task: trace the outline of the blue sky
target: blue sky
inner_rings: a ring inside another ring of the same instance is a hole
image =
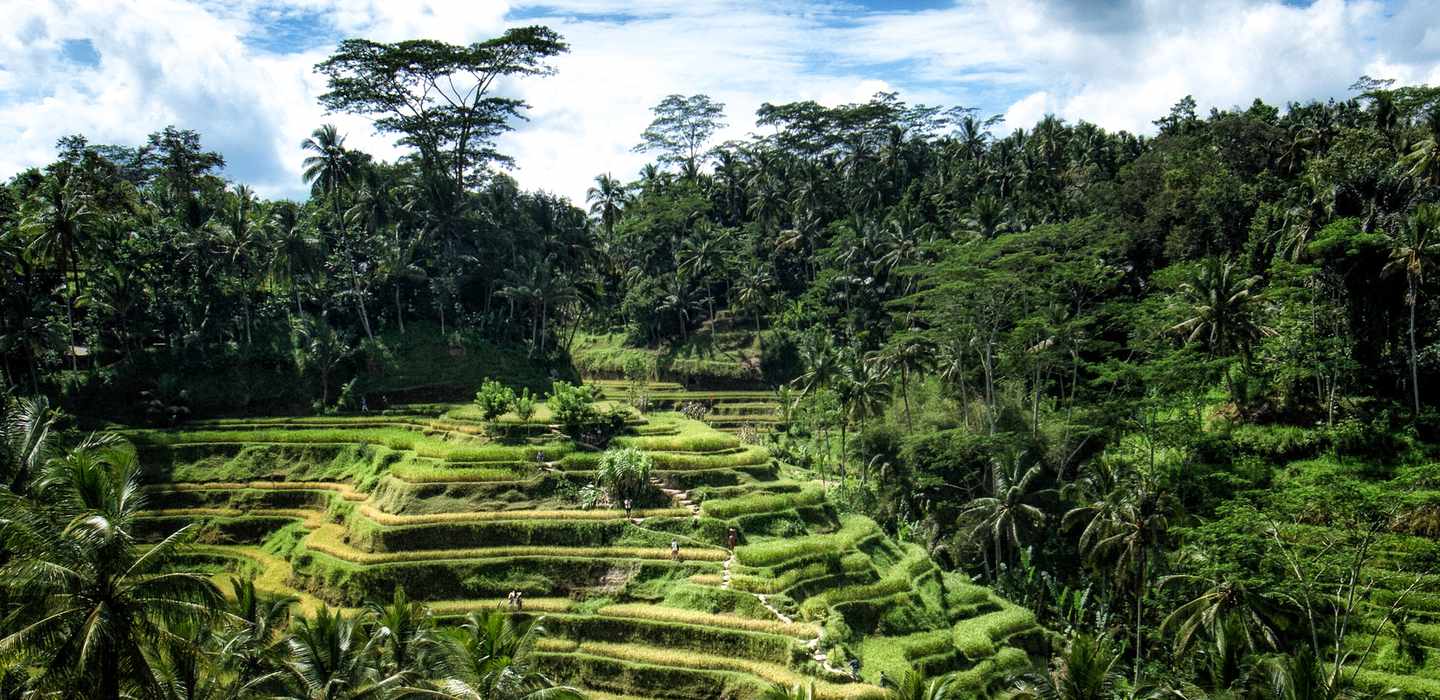
[[[0,30],[0,177],[52,159],[55,139],[78,131],[97,142],[133,144],[168,124],[195,129],[230,161],[226,174],[272,196],[300,196],[300,141],[318,124],[334,120],[349,136],[349,144],[388,158],[399,152],[361,117],[324,114],[315,99],[325,86],[310,70],[342,37],[363,36],[384,41],[427,36],[459,43],[486,38],[516,24],[546,23],[565,35],[573,50],[557,61],[558,75],[504,87],[532,104],[531,120],[506,137],[501,148],[517,158],[514,174],[523,184],[579,198],[596,173],[632,176],[644,158],[629,151],[650,118],[649,108],[666,94],[704,92],[728,104],[726,137],[740,137],[753,130],[753,112],[761,103],[808,99],[829,103],[860,101],[881,90],[897,90],[908,101],[967,106],[1005,116],[1004,129],[1029,126],[1046,113],[1141,132],[1179,98],[1192,93],[1203,108],[1241,105],[1258,96],[1278,105],[1293,100],[1346,96],[1346,87],[1362,74],[1440,84],[1440,7],[1434,2],[1362,0],[1209,0],[1201,3],[1154,0],[848,0],[538,0],[137,0],[0,0],[6,26]]]

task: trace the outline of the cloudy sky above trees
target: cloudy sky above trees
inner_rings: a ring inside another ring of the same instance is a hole
[[[1440,4],[1424,1],[1159,0],[908,0],[903,2],[794,0],[549,0],[542,2],[486,0],[0,0],[0,177],[51,160],[57,137],[79,132],[100,143],[134,144],[168,124],[200,131],[207,146],[222,152],[229,162],[226,175],[271,196],[300,196],[300,142],[317,124],[332,120],[350,135],[347,143],[388,159],[398,152],[362,118],[324,114],[316,99],[325,85],[311,70],[345,36],[391,41],[425,36],[460,43],[492,37],[508,26],[545,23],[564,35],[572,51],[555,62],[559,74],[506,87],[532,104],[531,119],[502,140],[522,184],[580,198],[596,173],[608,171],[630,179],[645,157],[629,152],[650,118],[649,108],[669,92],[704,92],[727,104],[728,138],[753,131],[753,112],[761,103],[812,99],[831,104],[864,100],[878,91],[899,91],[906,101],[975,107],[984,115],[1004,114],[1003,130],[1030,126],[1045,113],[1143,133],[1180,98],[1191,93],[1203,109],[1244,105],[1257,96],[1277,105],[1308,98],[1346,97],[1350,83],[1363,74],[1410,83],[1440,83]]]

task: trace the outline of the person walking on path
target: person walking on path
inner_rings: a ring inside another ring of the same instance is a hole
[[[735,548],[738,540],[738,533],[735,527],[730,527],[727,536],[727,540],[728,548],[733,552]]]
[[[631,513],[633,504],[632,499],[626,497],[623,502],[625,513],[627,519],[631,517]]]
[[[672,539],[671,546],[671,559],[677,562],[681,560],[680,553],[680,549],[678,539]]]
[[[517,612],[523,611],[523,592],[517,590],[516,594],[515,605]]]

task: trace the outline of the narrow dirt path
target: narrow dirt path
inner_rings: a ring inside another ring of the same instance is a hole
[[[819,648],[824,634],[823,628],[816,637],[807,641],[805,645],[810,652],[812,659],[828,673],[855,680],[860,680],[848,669],[843,669],[830,664],[827,655]],[[793,624],[794,620],[770,604],[766,595],[756,593],[755,596],[763,606],[782,622],[786,624]]]

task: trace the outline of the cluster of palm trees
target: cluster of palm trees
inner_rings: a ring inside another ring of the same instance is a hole
[[[304,179],[313,187],[308,202],[262,201],[248,185],[227,183],[216,174],[224,159],[202,148],[197,134],[168,128],[139,149],[89,144],[79,137],[68,139],[56,164],[19,174],[0,193],[0,265],[5,266],[0,321],[6,383],[38,390],[51,384],[60,368],[75,371],[162,352],[190,364],[223,355],[266,358],[287,337],[293,317],[314,316],[372,343],[386,330],[403,335],[407,321],[422,320],[480,330],[497,340],[527,342],[538,354],[552,349],[557,318],[574,325],[589,278],[593,246],[584,212],[553,195],[522,193],[508,177],[497,174],[461,202],[454,202],[453,188],[435,186],[414,162],[381,163],[348,146],[337,128],[326,124],[305,140]]]
[[[0,603],[5,608],[0,630],[0,694],[5,697],[168,698],[192,700],[264,696],[316,700],[421,697],[491,700],[511,698],[579,698],[578,691],[550,682],[527,658],[543,631],[542,621],[495,611],[471,612],[460,625],[441,628],[430,611],[397,589],[393,598],[348,613],[322,607],[310,616],[296,614],[298,600],[257,591],[253,581],[231,578],[228,587],[219,586],[186,555],[192,528],[186,527],[153,544],[137,540],[135,526],[145,502],[133,449],[109,436],[95,434],[69,443],[56,431],[58,417],[43,398],[8,401],[0,428],[0,450],[7,486],[0,494]]]

